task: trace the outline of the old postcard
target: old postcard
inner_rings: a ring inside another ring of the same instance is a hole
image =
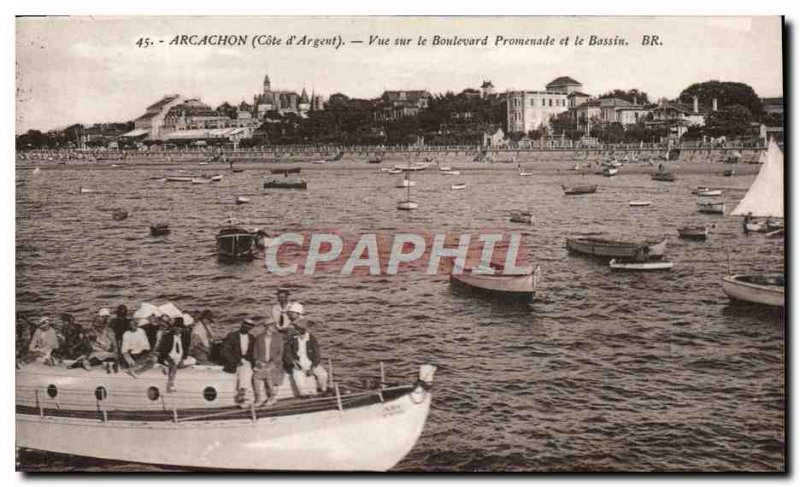
[[[786,472],[783,18],[772,17],[161,17],[19,17],[16,22],[16,464],[19,471],[102,471],[723,472]]]

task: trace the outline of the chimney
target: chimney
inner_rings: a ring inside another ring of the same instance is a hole
[[[698,98],[697,96],[693,96],[693,113],[695,114],[699,113],[699,107]]]
[[[714,98],[712,101],[712,111],[717,111],[717,98]]]
[[[638,104],[637,102],[637,98],[634,94],[633,101],[633,105],[637,105]]]

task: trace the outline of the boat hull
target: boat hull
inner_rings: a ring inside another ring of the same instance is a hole
[[[702,213],[717,214],[724,214],[725,210],[725,203],[698,203],[698,211]]]
[[[26,448],[120,461],[211,469],[264,470],[385,471],[397,464],[412,448],[422,432],[430,407],[430,393],[423,392],[424,397],[411,391],[393,400],[341,411],[337,409],[301,415],[268,416],[255,419],[240,419],[176,422],[171,421],[145,422],[53,417],[18,413],[16,417],[17,446]]]
[[[658,271],[663,271],[672,269],[674,263],[668,262],[650,262],[636,263],[618,262],[612,259],[608,266],[613,270],[620,271],[647,272]]]
[[[590,194],[596,192],[597,187],[595,184],[590,186],[579,186],[568,188],[564,186],[564,195],[570,195]]]
[[[450,274],[450,283],[473,292],[503,298],[528,302],[533,300],[535,294],[533,274],[504,276],[494,276],[475,274],[469,271],[465,270],[462,274]]]
[[[653,243],[616,242],[607,240],[581,237],[567,237],[567,248],[572,251],[584,254],[601,257],[624,258],[635,258],[639,256],[642,248],[647,248],[646,257],[649,259],[657,259],[662,257],[665,251],[667,241],[666,239]]]
[[[769,274],[767,275],[736,275],[724,277],[722,283],[723,291],[733,300],[759,304],[777,307],[783,307],[785,293],[784,286],[771,285],[757,282],[760,278],[778,278],[783,279],[783,274]],[[748,282],[742,279],[754,279],[756,282]]]

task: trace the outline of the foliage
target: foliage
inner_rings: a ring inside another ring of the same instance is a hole
[[[713,137],[725,136],[730,137],[738,137],[746,135],[751,131],[751,124],[753,117],[750,111],[747,107],[740,105],[731,105],[715,112],[710,112],[706,120],[705,133]]]
[[[622,90],[618,89],[611,90],[597,97],[601,99],[608,98],[617,98],[625,100],[631,103],[634,103],[634,99],[637,104],[644,105],[649,104],[648,94],[637,89]]]
[[[740,105],[747,108],[751,114],[757,117],[761,116],[763,112],[762,102],[756,94],[752,87],[746,84],[737,82],[722,82],[714,80],[693,84],[683,90],[679,96],[679,101],[688,104],[693,104],[693,97],[697,96],[700,102],[704,104],[711,104],[713,99],[717,98],[719,110],[734,105]]]

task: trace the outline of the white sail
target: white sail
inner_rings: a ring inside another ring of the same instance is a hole
[[[750,214],[755,217],[771,217],[784,218],[783,199],[783,154],[775,142],[771,139],[767,153],[766,161],[762,166],[757,177],[742,200],[731,214],[735,216],[742,216]]]

